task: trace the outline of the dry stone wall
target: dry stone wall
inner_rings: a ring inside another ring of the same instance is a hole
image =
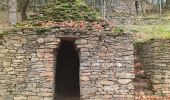
[[[0,40],[0,100],[53,100],[55,95],[54,91],[55,87],[55,70],[56,60],[55,53],[60,44],[61,38],[76,38],[75,43],[77,47],[80,51],[80,95],[81,100],[133,100],[134,92],[134,88],[132,82],[134,75],[133,70],[134,72],[133,61],[134,60],[133,53],[133,49],[132,38],[130,34],[123,33],[121,34],[104,34],[93,32],[88,32],[84,34],[77,33],[71,33],[69,34],[60,30],[56,30],[54,29],[49,32],[45,32],[41,34],[34,31],[26,30],[13,32],[9,32],[8,34],[3,36]]]
[[[152,91],[153,94],[160,95],[170,95],[170,61],[170,39],[164,39],[166,40],[158,39],[154,39],[146,42],[141,45],[140,46],[140,57],[144,70],[145,75],[149,81],[148,82],[150,88],[147,89],[151,91]]]

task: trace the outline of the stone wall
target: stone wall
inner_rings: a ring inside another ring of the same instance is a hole
[[[147,89],[151,91],[152,91],[153,94],[160,95],[170,95],[170,39],[164,39],[166,40],[158,39],[154,39],[146,42],[141,45],[140,46],[140,51],[139,55],[142,63],[143,64],[144,72],[148,80],[149,80],[148,83],[150,86],[151,87]]]
[[[134,72],[133,61],[134,60],[133,53],[133,49],[132,38],[130,34],[104,34],[93,32],[88,32],[83,34],[77,33],[67,33],[60,30],[55,29],[49,32],[40,33],[34,31],[26,30],[14,32],[10,32],[6,35],[4,35],[0,41],[0,100],[53,100],[55,95],[54,91],[55,83],[55,70],[56,60],[54,54],[59,46],[60,39],[65,38],[76,38],[75,42],[77,47],[80,51],[80,88],[81,100],[133,100],[134,88],[132,82],[134,75],[133,70]]]

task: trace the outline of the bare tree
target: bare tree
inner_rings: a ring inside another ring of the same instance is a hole
[[[8,5],[7,0],[0,0],[0,10],[3,10],[8,9]]]
[[[166,0],[166,8],[170,8],[170,0]]]
[[[19,8],[20,14],[21,12],[21,17],[22,21],[26,20],[28,17],[27,16],[27,12],[26,14],[30,1],[31,0],[18,0]]]
[[[163,5],[162,0],[159,0],[159,4],[160,12],[160,21],[162,18],[163,13],[162,15],[163,11],[162,7],[163,9],[162,5],[162,3]]]
[[[101,2],[101,9],[102,17],[104,17],[105,19],[106,13],[106,1],[104,0],[100,0]]]
[[[15,25],[17,22],[17,1],[15,0],[9,0],[8,6],[9,8],[9,21],[10,25]]]

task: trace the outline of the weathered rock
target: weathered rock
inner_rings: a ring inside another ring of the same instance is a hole
[[[113,81],[100,81],[97,83],[103,85],[108,85],[110,86],[116,83]]]
[[[44,99],[38,96],[28,96],[28,100],[42,100]]]
[[[118,82],[121,84],[127,84],[131,82],[133,80],[129,79],[118,79]]]
[[[37,42],[41,44],[45,42],[43,38],[39,38],[38,37]]]
[[[13,100],[13,96],[9,95],[0,95],[0,100]]]
[[[18,97],[14,97],[14,100],[27,100],[27,97],[21,96],[16,96]]]
[[[11,61],[3,61],[3,67],[9,67],[11,63],[9,62]]]

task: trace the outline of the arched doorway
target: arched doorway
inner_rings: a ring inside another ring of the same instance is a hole
[[[79,77],[79,68],[80,64],[79,59],[79,54],[77,50],[76,51],[75,41],[71,40],[61,40],[60,47],[57,52],[56,66],[55,81],[55,100],[79,100],[80,98],[80,94]]]

